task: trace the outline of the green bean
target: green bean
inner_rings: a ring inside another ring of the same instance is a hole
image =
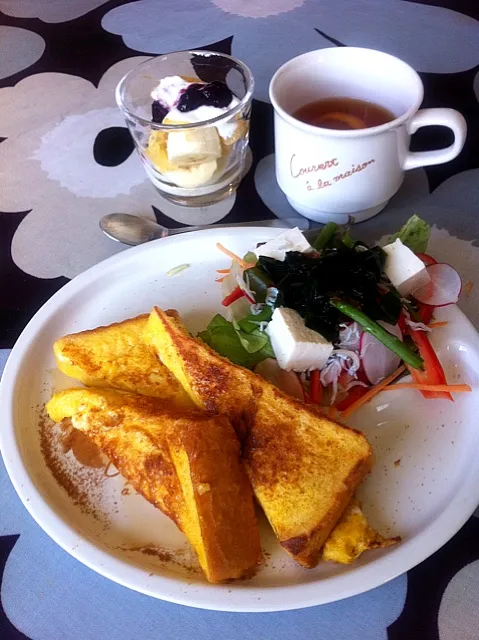
[[[341,300],[334,299],[330,301],[331,305],[356,322],[361,325],[364,331],[368,332],[403,360],[407,364],[416,369],[422,369],[424,363],[422,358],[406,344],[390,333],[379,324],[364,313],[353,306]]]
[[[328,222],[321,230],[317,236],[313,244],[313,248],[317,251],[322,250],[329,242],[338,229],[338,225],[333,222]]]

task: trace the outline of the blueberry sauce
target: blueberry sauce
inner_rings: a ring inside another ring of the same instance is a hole
[[[167,115],[168,111],[159,101],[155,100],[152,104],[152,122],[160,124]]]
[[[181,112],[188,112],[202,106],[210,106],[218,108],[223,108],[228,107],[233,97],[232,93],[225,83],[220,81],[212,81],[214,82],[204,84],[194,83],[189,86],[181,95],[176,108]]]

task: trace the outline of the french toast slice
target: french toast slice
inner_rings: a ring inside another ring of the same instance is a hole
[[[142,336],[148,320],[148,313],[120,322],[65,336],[56,340],[53,347],[57,365],[62,372],[88,386],[103,387],[110,387],[167,400],[180,407],[193,408],[193,404],[176,379],[158,359],[155,352],[144,343]]]
[[[242,440],[244,461],[254,492],[282,546],[297,562],[306,567],[314,567],[319,561],[323,545],[346,508],[358,486],[372,466],[372,450],[366,438],[359,432],[336,423],[326,418],[313,408],[283,394],[280,390],[250,371],[234,364],[218,355],[200,340],[192,337],[183,326],[177,313],[171,311],[165,312],[155,307],[151,313],[145,333],[145,340],[157,349],[158,355],[183,386],[197,406],[211,414],[227,415]]]
[[[250,576],[261,562],[262,556],[251,487],[240,457],[240,446],[229,420],[223,416],[213,416],[195,411],[181,411],[169,408],[165,403],[156,399],[111,389],[77,388],[56,393],[46,405],[47,412],[56,423],[70,417],[73,426],[88,436],[141,495],[171,518],[186,536],[196,552],[202,569],[210,583]]]

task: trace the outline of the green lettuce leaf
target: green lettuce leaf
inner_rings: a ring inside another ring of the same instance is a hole
[[[243,259],[244,261],[254,265],[256,265],[257,261],[257,257],[256,254],[250,251],[249,251],[244,255]]]
[[[238,324],[240,329],[248,334],[253,332],[259,328],[260,323],[270,321],[273,313],[273,309],[269,306],[265,306],[260,312],[259,314],[249,314],[239,321]]]
[[[258,352],[262,350],[267,344],[269,340],[268,336],[263,332],[261,332],[257,329],[250,333],[246,333],[241,330],[238,325],[234,326],[237,335],[243,347],[249,354],[253,354]]]
[[[415,253],[426,253],[430,234],[430,225],[416,215],[413,215],[403,226],[398,232],[390,237],[389,242],[393,242],[398,238],[405,245]]]
[[[200,338],[220,355],[227,358],[234,363],[251,369],[255,367],[258,363],[267,358],[275,357],[269,339],[266,333],[260,332],[257,326],[248,333],[241,329],[240,325],[235,323],[236,327],[230,322],[218,314],[211,321],[205,331],[198,334]]]

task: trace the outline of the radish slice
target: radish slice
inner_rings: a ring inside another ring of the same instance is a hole
[[[368,332],[363,332],[361,340],[360,354],[364,372],[371,385],[375,385],[392,373],[400,365],[400,358]],[[398,325],[393,325],[380,321],[380,324],[389,332],[401,340],[402,340],[402,334]]]
[[[352,350],[358,352],[360,344],[360,339],[362,331],[361,327],[355,322],[345,323],[340,325],[339,340],[339,348]]]
[[[428,266],[427,271],[430,277],[430,282],[412,293],[413,297],[420,302],[437,307],[455,304],[458,300],[462,287],[461,279],[457,271],[450,265],[446,263],[436,263]]]
[[[437,260],[428,254],[422,253],[417,253],[416,256],[427,266],[434,264],[437,264]]]
[[[253,371],[285,393],[293,397],[304,401],[304,394],[302,386],[297,375],[293,372],[281,369],[275,359],[269,358],[257,364]]]

